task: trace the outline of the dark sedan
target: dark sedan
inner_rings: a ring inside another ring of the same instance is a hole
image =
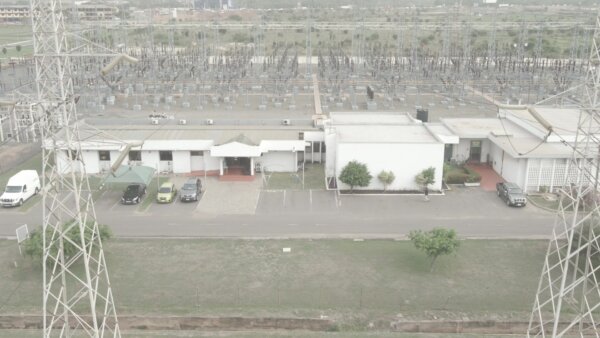
[[[130,184],[126,189],[121,200],[121,204],[138,204],[146,193],[146,185],[142,184]]]

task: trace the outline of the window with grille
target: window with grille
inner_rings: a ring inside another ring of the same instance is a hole
[[[129,151],[128,155],[129,161],[141,161],[141,151]]]
[[[100,151],[98,152],[99,156],[99,160],[102,161],[110,161],[110,151]]]
[[[171,161],[173,160],[172,151],[159,151],[159,155],[160,161]]]

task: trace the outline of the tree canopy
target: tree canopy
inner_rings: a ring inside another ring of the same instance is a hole
[[[415,179],[416,183],[423,186],[423,187],[427,187],[430,185],[435,183],[435,169],[434,167],[430,167],[426,169],[425,169],[416,176]]]
[[[393,172],[392,171],[388,171],[382,170],[377,177],[378,177],[379,181],[384,185],[384,190],[387,190],[387,187],[391,184],[392,184],[395,179],[395,176]]]
[[[343,168],[341,173],[339,177],[340,181],[350,186],[352,192],[355,186],[364,187],[369,186],[372,177],[368,170],[366,165],[362,163],[355,161],[351,161]]]
[[[456,252],[460,244],[455,231],[451,229],[439,228],[435,228],[426,232],[419,230],[414,230],[410,232],[408,236],[418,250],[425,252],[427,256],[431,259],[430,267],[430,271],[433,271],[433,267],[435,262],[439,256],[446,255]]]
[[[29,256],[36,261],[42,262],[44,252],[42,227],[41,226],[29,233],[29,238],[23,242],[25,255]],[[67,230],[67,235],[70,240],[64,241],[64,254],[66,259],[73,256],[78,250],[74,243],[80,243],[80,230],[78,226],[74,226]],[[109,226],[98,224],[99,229],[100,239],[103,241],[108,240],[112,235]],[[84,232],[85,237],[88,241],[91,239],[92,231],[91,223],[85,227]],[[55,257],[60,243],[56,242],[51,246],[51,255]],[[52,238],[52,228],[46,228],[46,235],[47,239]],[[66,229],[69,225],[73,224],[73,221],[65,223],[63,227]]]

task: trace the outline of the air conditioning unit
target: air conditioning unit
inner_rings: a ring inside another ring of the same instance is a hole
[[[214,123],[215,122],[211,119],[206,119],[205,121],[207,125],[213,125]]]
[[[282,120],[282,125],[291,125],[291,120],[289,119],[286,119]]]
[[[159,123],[159,120],[157,119],[151,119],[151,124],[156,125],[160,124]]]
[[[180,119],[178,123],[180,125],[185,125],[187,124],[187,120],[183,119]]]

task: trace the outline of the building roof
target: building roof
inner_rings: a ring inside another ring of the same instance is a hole
[[[559,142],[563,140],[574,143],[580,115],[580,110],[575,108],[534,107],[537,113],[553,127],[553,132],[548,139],[549,142]],[[534,135],[543,139],[548,132],[533,116],[527,109],[501,109],[501,113],[509,120],[522,127]]]
[[[440,120],[448,129],[460,138],[487,138],[490,133],[494,132],[497,134],[501,134],[504,132],[504,128],[499,119],[495,118],[444,118]]]
[[[415,120],[405,113],[393,113],[371,112],[330,112],[330,123],[333,125],[401,125],[414,124]]]
[[[335,127],[339,143],[442,143],[434,137],[424,125],[420,124],[414,124],[412,125],[344,125]]]

